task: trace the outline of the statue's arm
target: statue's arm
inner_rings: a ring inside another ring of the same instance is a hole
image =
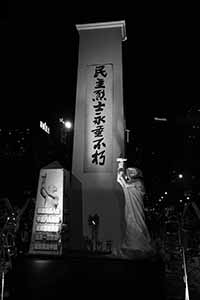
[[[125,187],[127,185],[127,181],[125,173],[125,169],[123,168],[119,168],[117,172],[117,182],[123,187]]]

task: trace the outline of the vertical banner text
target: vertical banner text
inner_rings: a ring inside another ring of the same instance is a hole
[[[87,80],[86,104],[85,143],[84,172],[110,172],[112,167],[112,119],[113,97],[113,68],[112,64],[100,64],[96,65],[89,65],[87,68],[88,73]]]

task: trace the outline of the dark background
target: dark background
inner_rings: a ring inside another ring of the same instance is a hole
[[[19,6],[16,13],[10,11],[9,27],[2,35],[2,62],[5,68],[2,67],[2,93],[4,90],[2,121],[9,116],[9,121],[24,122],[25,118],[30,119],[41,111],[53,112],[57,109],[63,109],[67,112],[75,103],[77,62],[78,56],[78,34],[74,24],[81,23],[98,22],[122,20],[126,20],[127,41],[123,43],[124,89],[124,97],[127,113],[127,120],[136,118],[142,121],[144,128],[146,120],[153,114],[160,113],[172,116],[180,114],[197,99],[198,87],[198,53],[199,49],[197,32],[198,20],[194,17],[195,9],[186,11],[181,7],[170,7],[125,6],[121,3],[109,6],[102,2],[96,5],[86,2],[86,4],[76,4],[71,3],[70,8],[53,4],[44,5],[29,5],[21,10]],[[19,119],[19,115],[23,115],[23,119]],[[14,108],[10,110],[10,104]],[[6,97],[10,98],[7,102]]]
[[[188,133],[188,128],[194,123],[186,121],[188,112],[195,105],[199,105],[199,65],[198,20],[195,7],[168,5],[158,6],[138,4],[128,5],[120,2],[109,5],[105,2],[93,3],[83,3],[57,4],[52,2],[47,4],[31,4],[14,7],[9,10],[9,25],[3,27],[1,39],[1,94],[0,125],[4,128],[24,126],[33,126],[37,120],[42,119],[55,123],[59,116],[70,118],[73,122],[76,94],[76,86],[78,59],[78,43],[79,39],[75,24],[83,23],[126,20],[127,41],[123,42],[123,72],[124,100],[127,128],[131,130],[130,135],[130,142],[127,146],[127,155],[129,164],[138,166],[143,169],[147,183],[154,190],[162,190],[171,183],[171,173],[174,168],[177,173],[191,169],[189,159],[193,154],[194,148],[197,153],[200,144],[186,151],[185,140]],[[168,123],[157,123],[153,121],[155,116],[168,118]],[[199,159],[197,154],[196,159],[199,165]]]
[[[0,6],[0,24],[8,24],[8,1],[6,0],[5,1],[1,1]]]

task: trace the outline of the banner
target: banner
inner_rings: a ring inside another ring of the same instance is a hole
[[[61,236],[61,232],[63,219],[63,195],[64,173],[64,169],[41,169],[39,179],[36,202],[33,224],[31,241],[29,253],[40,254],[61,254],[62,250]]]
[[[85,142],[85,151],[84,168],[84,172],[108,172],[112,171],[112,124],[113,92],[113,64],[105,64],[101,65],[97,65],[89,65],[87,68],[87,81],[86,104]]]

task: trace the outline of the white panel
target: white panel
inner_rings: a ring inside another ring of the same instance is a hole
[[[32,235],[30,249],[30,253],[45,254],[61,254],[61,230],[63,219],[63,169],[41,169],[39,179],[36,202],[34,218],[32,231]]]

